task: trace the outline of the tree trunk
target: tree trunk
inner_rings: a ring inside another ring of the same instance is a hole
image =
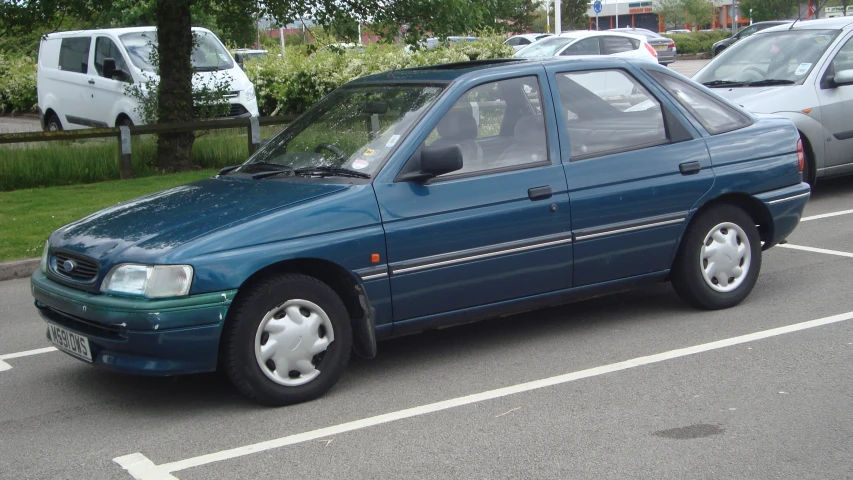
[[[158,123],[188,122],[194,118],[193,109],[192,82],[193,71],[191,63],[193,44],[191,13],[192,0],[157,0],[156,13],[160,83],[158,89]],[[158,138],[158,168],[165,171],[185,171],[192,169],[192,147],[195,137],[193,132],[160,134]]]

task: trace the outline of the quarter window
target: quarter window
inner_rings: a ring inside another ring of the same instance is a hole
[[[125,72],[129,71],[120,51],[113,41],[106,37],[98,37],[96,41],[94,65],[99,76],[104,76],[103,70],[104,60],[107,58],[111,58],[115,60],[117,69]]]
[[[566,122],[573,160],[642,148],[667,142],[668,139],[661,105],[637,80],[622,70],[598,70],[557,74],[557,85]]]
[[[609,36],[601,36],[601,43],[602,53],[605,55],[620,53],[631,51],[639,47],[639,45],[635,45],[631,39],[623,37]]]
[[[427,138],[425,146],[459,145],[463,155],[463,169],[447,175],[476,172],[542,163],[548,160],[544,118],[541,106],[541,93],[537,77],[525,77],[483,84],[465,93],[444,116]]]
[[[88,62],[91,37],[85,37],[81,38],[62,38],[59,59],[59,66],[60,70],[86,74],[88,71]]]
[[[591,38],[583,39],[571,45],[564,50],[560,55],[597,55],[601,54],[598,37],[593,37]]]
[[[728,132],[750,125],[752,120],[744,114],[712,97],[694,86],[673,76],[658,71],[647,71],[653,77],[712,135]]]

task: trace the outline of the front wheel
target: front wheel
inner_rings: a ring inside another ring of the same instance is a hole
[[[311,277],[293,274],[270,277],[255,284],[246,296],[239,298],[231,309],[223,336],[222,362],[228,376],[237,389],[246,396],[261,403],[274,406],[288,405],[315,399],[330,390],[339,379],[348,362],[352,345],[352,336],[348,313],[339,296],[327,285]]]
[[[718,205],[698,214],[687,229],[672,270],[671,283],[680,297],[695,307],[710,310],[727,308],[737,305],[747,297],[755,285],[761,266],[761,247],[759,235],[753,219],[741,209],[731,205]]]

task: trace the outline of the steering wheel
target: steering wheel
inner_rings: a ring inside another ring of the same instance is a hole
[[[743,69],[744,74],[746,72],[751,72],[754,74],[759,76],[759,80],[763,80],[766,76],[765,72],[762,71],[762,70],[755,66],[748,66]]]
[[[326,143],[321,143],[314,149],[315,153],[321,153],[322,150],[328,150],[335,154],[342,162],[346,162],[350,157],[339,148],[332,144]]]

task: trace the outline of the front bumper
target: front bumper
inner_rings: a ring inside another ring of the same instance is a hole
[[[763,202],[774,221],[770,238],[765,241],[763,249],[768,249],[788,237],[794,230],[799,222],[806,204],[810,196],[810,186],[804,182],[796,185],[756,195],[756,198]]]
[[[36,306],[43,319],[88,338],[94,364],[103,368],[124,373],[147,375],[176,375],[212,371],[216,369],[219,341],[224,320],[236,290],[203,294],[173,299],[152,300],[99,295],[66,287],[49,279],[39,270],[31,276],[31,287]]]

